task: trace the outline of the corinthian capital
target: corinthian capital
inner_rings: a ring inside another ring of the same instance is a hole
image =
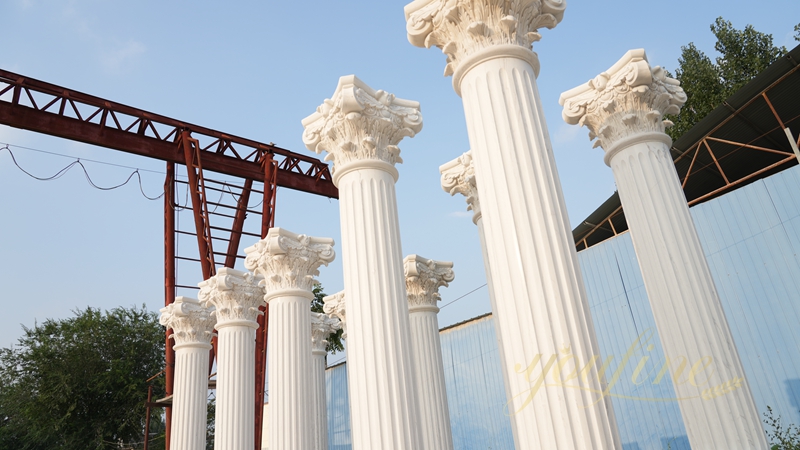
[[[324,297],[323,300],[324,305],[323,310],[327,315],[340,320],[343,331],[342,339],[346,339],[347,335],[347,329],[345,312],[345,291],[339,291],[341,292]]]
[[[336,332],[342,328],[342,322],[337,318],[332,317],[326,314],[320,313],[310,312],[311,318],[312,350],[316,352],[325,352],[328,343],[327,339],[331,334]]]
[[[454,278],[453,263],[431,260],[415,255],[409,255],[404,260],[404,265],[409,306],[410,311],[425,309],[438,311],[437,303],[440,299],[439,288],[448,286]]]
[[[341,77],[332,98],[325,100],[313,114],[303,119],[302,123],[304,127],[303,140],[307,148],[316,152],[328,151],[325,161],[333,160],[334,165],[332,171],[336,182],[341,175],[342,169],[350,163],[379,162],[392,166],[392,171],[395,163],[402,162],[398,145],[405,136],[412,137],[422,129],[422,119],[418,102],[400,99],[382,90],[374,90],[353,75]]]
[[[405,6],[405,15],[407,22],[408,39],[415,46],[428,48],[435,46],[448,56],[444,76],[450,76],[456,72],[463,61],[483,50],[500,45],[508,45],[521,48],[529,55],[536,71],[538,71],[535,55],[530,52],[532,44],[542,37],[537,31],[542,28],[552,29],[562,20],[566,4],[565,0],[417,0]]]
[[[185,345],[200,344],[206,346],[210,346],[216,321],[216,313],[211,309],[204,306],[196,299],[178,296],[173,303],[161,309],[160,324],[173,330],[172,338],[174,339],[176,347]]]
[[[334,240],[330,238],[322,238],[296,234],[284,229],[275,227],[270,229],[266,237],[252,246],[245,249],[246,256],[244,264],[246,268],[263,277],[266,289],[267,297],[271,297],[276,291],[291,290],[301,290],[311,293],[315,282],[315,276],[319,275],[319,265],[326,265],[335,259],[335,253],[333,249]]]
[[[257,327],[256,320],[258,315],[262,314],[258,308],[265,305],[263,281],[262,277],[229,268],[220,268],[216,275],[198,284],[200,290],[198,295],[201,303],[206,307],[216,307],[217,325],[218,330],[221,326],[234,322],[248,326]],[[244,324],[240,322],[252,322]]]
[[[474,168],[471,150],[457,158],[439,167],[441,175],[441,185],[443,189],[451,195],[460,194],[466,197],[466,201],[468,205],[467,210],[473,210],[473,222],[477,224],[481,217],[481,213]]]
[[[568,123],[588,127],[590,140],[597,138],[594,147],[600,146],[607,152],[606,161],[618,143],[642,133],[654,133],[663,134],[662,139],[669,139],[664,133],[665,127],[673,125],[670,121],[662,119],[665,114],[677,114],[687,98],[678,81],[666,76],[666,71],[658,66],[651,68],[643,49],[629,50],[623,57],[607,71],[584,84],[561,94],[559,101],[563,108],[562,117]]]

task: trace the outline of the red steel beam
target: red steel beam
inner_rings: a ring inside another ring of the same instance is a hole
[[[175,259],[176,248],[175,243],[175,163],[169,161],[166,165],[166,176],[164,188],[164,231],[165,307],[175,302],[175,284],[176,280]],[[166,396],[173,394],[175,355],[173,348],[172,329],[167,327],[166,336],[165,374]],[[165,437],[166,441],[165,450],[170,450],[171,422],[171,407],[165,407],[165,414],[166,432]]]
[[[231,229],[231,236],[228,244],[228,248],[224,267],[234,268],[243,230],[244,223],[247,213],[247,208],[253,183],[253,179],[246,179],[243,186],[237,205],[235,216]]]
[[[190,163],[186,165],[189,183],[188,187],[192,205],[198,245],[200,255],[203,279],[207,280],[215,274],[216,270],[214,262],[212,242],[207,211],[202,165],[200,159],[200,155],[196,148],[197,142],[191,138],[188,131],[182,131],[178,145],[183,148],[185,159]]]
[[[338,199],[338,191],[331,181],[331,175],[327,164],[315,158],[303,155],[272,145],[224,133],[141,110],[0,69],[0,124],[100,146],[130,153],[185,165],[185,156],[173,145],[177,134],[184,130],[190,131],[195,139],[200,140],[205,169],[241,178],[264,182],[264,174],[260,163],[263,153],[272,153],[280,171],[279,186]]]
[[[263,430],[265,385],[267,366],[267,350],[269,315],[269,306],[265,305],[259,308],[264,312],[258,318],[258,327],[256,331],[255,360],[255,406],[254,425],[255,435],[254,450],[262,449]],[[271,154],[267,153],[262,160],[262,167],[264,175],[262,224],[261,231],[261,239],[265,238],[269,230],[274,224],[274,216],[276,196],[277,170],[277,165],[273,159]]]

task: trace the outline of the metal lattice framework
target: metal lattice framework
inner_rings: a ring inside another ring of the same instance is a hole
[[[732,96],[689,131],[675,141],[670,149],[689,207],[719,196],[739,187],[797,164],[800,157],[797,148],[800,144],[800,107],[796,99],[800,96],[800,45],[772,65]],[[579,251],[622,233],[628,229],[618,193],[615,193],[581,224],[573,230],[575,245]]]
[[[223,256],[223,267],[231,267],[244,256],[237,254],[242,235],[260,236],[243,230],[246,215],[261,216],[260,238],[264,237],[274,222],[275,194],[277,186],[337,199],[339,193],[332,181],[327,163],[276,146],[247,139],[166,117],[0,69],[0,124],[166,161],[167,173],[164,187],[165,305],[174,302],[177,288],[192,289],[196,287],[178,284],[176,266],[178,261],[192,261],[200,265],[203,279],[213,276],[219,265],[217,256]],[[264,308],[256,337],[255,450],[260,450],[265,388],[268,308]],[[193,232],[176,229],[178,184],[185,184],[191,201],[195,227]],[[174,353],[169,329],[167,333],[166,374],[167,398],[153,403],[148,395],[148,406],[165,406],[167,413],[167,448],[169,448],[170,418],[170,403],[173,384]],[[198,258],[177,254],[176,237],[180,234],[190,234],[196,238]],[[209,201],[208,192],[227,189],[233,196],[232,187],[239,196],[235,205]],[[206,177],[207,171],[241,179],[240,183],[233,185]],[[261,212],[247,208],[252,192],[263,196]],[[186,166],[188,181],[177,180],[175,164]],[[224,218],[228,226],[219,226],[212,223],[215,216]],[[227,243],[225,252],[215,251],[215,245]],[[211,360],[213,365],[216,343],[214,339]],[[232,214],[217,212],[218,208],[230,210]],[[254,181],[262,185],[261,191],[254,187]]]

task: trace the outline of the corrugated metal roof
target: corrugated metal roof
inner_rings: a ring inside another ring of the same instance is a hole
[[[685,182],[684,193],[690,205],[711,199],[797,164],[787,136],[772,111],[763,94],[768,98],[784,125],[790,128],[796,142],[800,133],[800,69],[800,46],[797,46],[761,73],[672,144],[671,149],[679,179],[684,180],[691,167],[691,174]],[[616,192],[573,230],[573,238],[579,250],[590,247],[628,229],[619,197]],[[715,158],[730,183],[726,183],[715,162]]]

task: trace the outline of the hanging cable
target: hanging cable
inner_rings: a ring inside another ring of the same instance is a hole
[[[50,181],[55,180],[61,177],[73,167],[78,166],[81,168],[88,183],[96,189],[105,191],[112,190],[122,187],[129,183],[135,176],[138,182],[140,193],[147,199],[152,201],[160,199],[165,195],[163,191],[156,197],[149,196],[144,192],[143,183],[140,171],[145,169],[132,168],[133,172],[129,175],[125,181],[117,185],[109,187],[98,186],[92,179],[80,158],[77,159],[58,171],[54,175],[47,177],[41,177],[34,175],[23,168],[18,162],[13,152],[10,148],[10,144],[1,144],[0,151],[7,150],[15,166],[24,173],[30,177],[39,181]],[[100,162],[98,163],[121,167],[129,168],[131,167],[121,166],[114,164]],[[63,156],[55,153],[29,149],[40,152]],[[86,160],[94,162],[99,161]]]
[[[486,286],[487,286],[487,283],[484,283],[484,284],[476,288],[457,298],[440,307],[440,310],[446,307],[447,306],[452,304],[460,300],[473,293]]]
[[[489,283],[484,283],[484,284],[468,292],[440,307],[440,310],[447,306],[452,304],[464,298],[486,286]],[[327,365],[329,367],[333,366],[341,362],[346,360],[346,356],[335,361]]]

